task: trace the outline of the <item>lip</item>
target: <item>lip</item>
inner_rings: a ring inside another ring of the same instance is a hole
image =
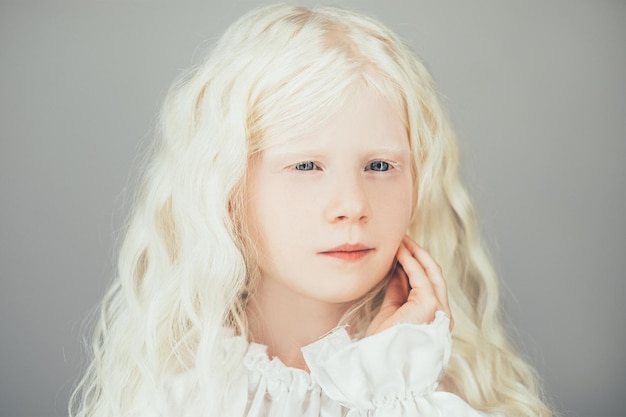
[[[360,243],[354,244],[343,244],[336,247],[330,249],[326,251],[320,252],[321,255],[327,256],[346,261],[356,261],[364,257],[374,251],[374,248],[365,245]]]

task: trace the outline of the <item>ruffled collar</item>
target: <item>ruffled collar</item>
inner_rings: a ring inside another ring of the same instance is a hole
[[[287,366],[277,356],[270,359],[267,352],[268,346],[254,342],[250,342],[246,353],[243,362],[248,371],[253,373],[257,373],[269,383],[278,383],[289,387],[295,384],[302,385],[312,388],[317,384],[308,372],[302,369]],[[248,343],[242,336],[243,343]]]
[[[487,416],[475,411],[460,398],[450,393],[436,391],[439,379],[450,357],[451,345],[448,318],[441,312],[437,312],[434,322],[422,325],[398,324],[375,335],[352,342],[345,328],[339,328],[310,345],[303,347],[302,351],[310,372],[287,366],[277,357],[269,358],[267,346],[257,343],[249,343],[243,336],[235,336],[232,331],[224,333],[223,346],[224,363],[239,364],[229,383],[227,398],[228,409],[221,416],[274,417],[300,416],[305,417],[390,417],[458,415],[481,417]],[[185,378],[172,385],[167,407],[156,415],[193,417],[202,414],[212,390],[200,396],[196,383],[197,373],[190,371]],[[159,400],[153,399],[152,405],[156,405]]]

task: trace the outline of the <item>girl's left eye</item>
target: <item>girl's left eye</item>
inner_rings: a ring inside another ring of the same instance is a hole
[[[304,171],[310,171],[315,169],[315,163],[311,161],[304,161],[306,162],[302,162],[295,164],[294,168],[297,170]]]
[[[376,171],[387,171],[390,169],[390,165],[388,162],[382,161],[374,161],[369,164],[369,170]]]

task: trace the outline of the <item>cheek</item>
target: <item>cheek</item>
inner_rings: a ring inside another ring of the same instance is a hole
[[[314,202],[305,187],[290,187],[280,181],[274,181],[270,178],[266,178],[261,181],[254,182],[251,186],[247,212],[250,232],[258,251],[267,255],[272,254],[277,255],[285,252],[289,245],[295,245],[306,236],[305,226],[309,224],[314,210]]]
[[[381,184],[377,185],[370,199],[376,217],[384,219],[387,226],[397,231],[403,235],[408,227],[410,221],[413,208],[413,196],[412,181],[408,178],[402,178],[401,180],[388,184]]]
[[[305,229],[320,220],[324,205],[327,203],[332,192],[332,185],[318,176],[303,174],[290,175],[286,174],[265,181],[258,194],[259,204],[263,205],[266,217],[272,220],[266,227],[271,230],[278,228],[296,231]]]

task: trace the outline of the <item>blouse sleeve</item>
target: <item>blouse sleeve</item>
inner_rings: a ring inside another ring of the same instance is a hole
[[[339,328],[313,344],[304,347],[302,351],[312,376],[328,396],[350,410],[347,416],[394,417],[419,417],[452,416],[483,417],[488,416],[472,408],[459,397],[451,393],[435,391],[443,374],[450,356],[452,342],[449,330],[449,318],[439,310],[433,323],[423,325],[407,324],[398,324],[375,335],[353,342],[344,328]]]

